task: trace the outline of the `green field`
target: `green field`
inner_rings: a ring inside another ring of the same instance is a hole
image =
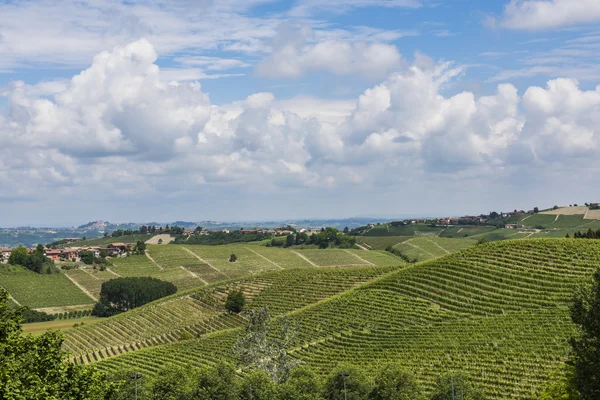
[[[436,236],[440,234],[443,228],[439,227],[430,227],[424,224],[411,224],[403,226],[392,226],[389,224],[375,225],[371,230],[367,231],[363,236],[407,236],[430,235]]]
[[[57,274],[43,275],[32,272],[21,267],[14,266],[2,265],[0,268],[0,286],[7,290],[10,294],[19,304],[33,308],[54,307],[88,304],[93,303],[93,300],[86,295],[62,273]]]
[[[400,250],[403,254],[412,259],[416,259],[418,261],[423,261],[447,255],[461,250],[476,244],[476,241],[469,239],[456,239],[437,237],[415,237],[392,246],[397,250]]]
[[[116,237],[98,238],[84,240],[65,244],[61,245],[61,247],[68,247],[75,246],[79,247],[88,246],[99,246],[104,247],[111,243],[131,243],[135,244],[137,241],[142,241],[144,242],[154,236],[153,234],[145,235],[138,234],[136,235],[132,235]]]
[[[300,331],[292,355],[325,374],[340,361],[352,362],[368,370],[375,369],[384,362],[394,361],[415,372],[427,390],[432,389],[434,376],[456,370],[467,372],[490,399],[536,399],[543,383],[562,362],[568,350],[567,340],[573,331],[566,307],[578,282],[600,266],[600,249],[594,241],[557,239],[529,239],[504,241],[479,245],[429,261],[400,268],[382,269],[379,275],[365,276],[359,286],[331,285],[322,275],[310,280],[310,274],[336,274],[375,270],[371,267],[277,271],[232,285],[243,288],[251,299],[252,307],[282,305],[275,313],[285,313],[300,323]],[[187,367],[210,364],[219,359],[232,359],[231,348],[240,330],[229,330],[200,335],[196,340],[155,340],[156,345],[110,358],[97,364],[102,370],[113,370],[126,366],[153,375],[165,362]],[[200,292],[191,298],[215,306],[226,294],[217,288],[213,293]],[[161,302],[119,316],[125,326],[142,324],[127,322],[135,315],[151,315]],[[119,330],[115,328],[103,334],[90,332],[87,337],[91,340],[112,335]],[[268,283],[277,276],[280,283]],[[103,358],[120,353],[116,350]]]

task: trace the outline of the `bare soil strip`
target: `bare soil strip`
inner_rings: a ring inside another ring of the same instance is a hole
[[[99,300],[89,292],[86,288],[81,285],[67,274],[64,275],[83,292],[89,297],[96,302]]]
[[[304,259],[306,261],[313,266],[319,268],[319,266],[303,255],[295,251],[292,251],[292,253],[293,253]]]
[[[360,248],[360,249],[365,251],[369,251],[370,250],[365,247],[359,244],[356,244],[356,246]]]
[[[278,264],[272,261],[266,257],[259,253],[247,247],[244,247],[248,250],[262,258],[279,268],[283,270],[284,268],[282,267]]]
[[[371,261],[366,260],[354,253],[346,249],[345,250],[346,252],[352,255],[362,261],[368,264],[369,265],[373,266],[376,265],[370,262]]]
[[[146,257],[156,265],[160,270],[164,270],[162,266],[157,263],[149,253],[146,249],[145,253]]]
[[[9,294],[9,297],[17,306],[22,307],[22,305],[11,295],[10,294],[6,288],[4,288],[4,287],[0,285],[0,289],[1,288]]]
[[[213,269],[217,271],[223,275],[229,277],[229,276],[220,270],[210,263],[199,256],[195,253],[188,249],[184,247],[182,247],[183,249],[195,257],[202,262],[206,264]]]
[[[112,274],[118,277],[120,277],[120,275],[116,273],[109,268],[107,266],[106,271],[107,271]]]
[[[520,220],[520,222],[524,221],[531,217],[533,214],[531,215],[529,215],[524,218]]]
[[[208,282],[203,279],[197,274],[187,269],[183,266],[180,266],[181,269],[185,271],[193,277],[198,279],[204,283],[204,284],[208,285]]]
[[[152,237],[145,242],[147,244],[160,244],[158,243],[162,238],[162,244],[167,244],[172,242],[175,238],[173,237],[169,234],[161,234]]]

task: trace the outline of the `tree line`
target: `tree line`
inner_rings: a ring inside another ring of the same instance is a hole
[[[34,272],[42,274],[50,274],[59,272],[52,260],[48,259],[45,255],[45,247],[41,244],[38,245],[34,251],[30,253],[28,249],[22,246],[12,249],[8,262],[11,265],[16,265],[24,267]]]
[[[326,228],[322,228],[320,232],[309,235],[305,232],[294,232],[282,238],[274,238],[266,246],[273,247],[281,247],[285,248],[295,246],[315,246],[322,249],[331,247],[346,248],[353,248],[356,243],[356,238],[344,234],[337,229],[332,227],[328,227]],[[349,233],[347,228],[344,230]]]
[[[174,284],[150,277],[124,277],[112,279],[102,283],[99,301],[95,305],[91,315],[102,317],[107,317],[127,311],[163,297],[177,293],[177,288]]]
[[[590,227],[588,230],[583,232],[579,231],[578,231],[573,234],[573,238],[580,239],[600,239],[600,229],[596,230],[592,230]],[[570,236],[567,232],[566,237],[566,238],[570,238]]]

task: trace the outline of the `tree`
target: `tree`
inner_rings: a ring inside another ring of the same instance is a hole
[[[535,213],[539,213],[539,208],[538,207],[534,207],[533,212]]]
[[[255,370],[248,374],[243,380],[240,385],[239,400],[276,400],[276,388],[268,374],[261,370]]]
[[[193,391],[193,398],[196,400],[236,400],[238,397],[239,387],[234,368],[230,365],[223,362],[218,362],[215,366],[207,367],[199,370],[197,374]]]
[[[288,400],[318,400],[322,399],[321,395],[322,391],[322,384],[317,374],[311,368],[301,366],[291,371],[288,380],[278,387],[278,398]]]
[[[274,383],[281,383],[287,380],[289,372],[298,365],[298,361],[290,357],[287,352],[297,334],[297,326],[286,317],[280,317],[272,320],[266,307],[256,310],[249,310],[248,319],[244,334],[235,344],[234,353],[243,367],[252,370],[260,370],[267,374]]]
[[[570,308],[571,319],[577,326],[577,335],[570,340],[572,351],[569,363],[574,367],[573,383],[580,393],[582,400],[600,399],[600,393],[600,278],[600,269],[593,274],[590,280],[583,283],[577,288],[574,301]]]
[[[439,376],[436,381],[434,392],[430,400],[453,400],[457,398],[467,400],[484,400],[483,394],[474,388],[469,381],[466,375],[459,373],[451,374]]]
[[[93,264],[95,260],[95,257],[93,252],[91,251],[81,251],[79,254],[81,260],[84,264],[89,265]]]
[[[373,387],[372,383],[367,375],[358,367],[354,365],[342,363],[335,368],[325,383],[324,392],[324,397],[329,400],[345,400],[345,392],[348,400],[366,400]],[[344,381],[345,383],[345,391],[344,388]]]
[[[142,241],[137,241],[137,242],[134,249],[134,254],[143,255],[145,254],[146,248],[146,243]]]
[[[240,313],[243,309],[245,305],[245,298],[243,292],[240,290],[234,290],[229,293],[226,300],[225,304],[225,308],[231,313]]]
[[[229,258],[229,262],[235,263],[237,260],[237,256],[235,254],[231,254]]]
[[[384,366],[375,377],[375,382],[374,387],[368,399],[377,400],[416,400],[424,398],[419,385],[414,375],[395,364]]]
[[[550,377],[546,386],[540,396],[540,400],[580,400],[580,395],[573,383],[574,370],[572,366],[566,365],[564,370],[558,371]]]
[[[295,239],[294,234],[289,234],[288,236],[287,234],[285,245],[284,247],[289,247],[294,245],[295,243]]]
[[[191,371],[187,369],[173,365],[168,365],[161,369],[152,383],[151,390],[151,399],[160,400],[192,400],[192,384],[191,380],[192,376]]]
[[[87,399],[98,400],[108,398],[115,390],[115,385],[108,383],[103,375],[88,367],[79,366],[66,361],[66,354],[61,349],[63,338],[57,331],[49,331],[38,337],[22,335],[21,316],[23,308],[15,308],[8,305],[8,293],[0,288],[0,399]]]
[[[13,249],[9,257],[8,263],[11,265],[18,265],[25,266],[26,264],[27,259],[29,255],[27,248],[26,248],[22,246],[18,246],[18,247]]]
[[[349,228],[347,226],[343,229],[343,233],[347,235],[349,234]]]

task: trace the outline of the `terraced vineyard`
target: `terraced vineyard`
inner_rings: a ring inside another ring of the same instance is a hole
[[[78,328],[68,335],[64,344],[65,349],[72,353],[76,361],[86,363],[98,360],[122,353],[158,344],[178,341],[184,332],[197,336],[210,332],[241,326],[243,321],[240,317],[227,314],[223,306],[227,292],[234,287],[243,291],[251,307],[267,307],[275,314],[280,314],[300,308],[339,293],[396,269],[397,267],[330,269],[297,269],[268,273],[255,278],[248,278],[234,282],[205,288],[172,297],[93,324]]]
[[[430,261],[394,270],[375,279],[363,279],[366,283],[346,286],[347,291],[336,294],[321,287],[316,292],[307,289],[314,284],[324,281],[322,277],[306,280],[311,273],[352,271],[352,268],[330,270],[310,269],[276,272],[257,277],[255,281],[247,281],[231,284],[244,288],[252,299],[251,306],[290,304],[275,310],[300,322],[300,332],[293,355],[324,374],[339,361],[349,361],[374,370],[381,362],[394,360],[415,371],[426,388],[431,389],[435,375],[456,370],[467,371],[490,399],[520,398],[535,399],[548,376],[562,361],[568,348],[567,340],[573,330],[566,308],[576,284],[600,265],[600,247],[595,241],[538,239],[497,242],[474,247]],[[184,366],[209,364],[220,358],[232,359],[231,347],[240,331],[235,329],[203,335],[199,338],[156,346],[111,358],[98,364],[101,369],[110,370],[125,366],[151,374],[167,361]],[[264,276],[280,276],[284,283],[267,285]],[[293,289],[308,285],[296,294]],[[360,267],[365,271],[375,268]],[[313,293],[324,293],[320,298]],[[307,275],[283,275],[301,273]]]

